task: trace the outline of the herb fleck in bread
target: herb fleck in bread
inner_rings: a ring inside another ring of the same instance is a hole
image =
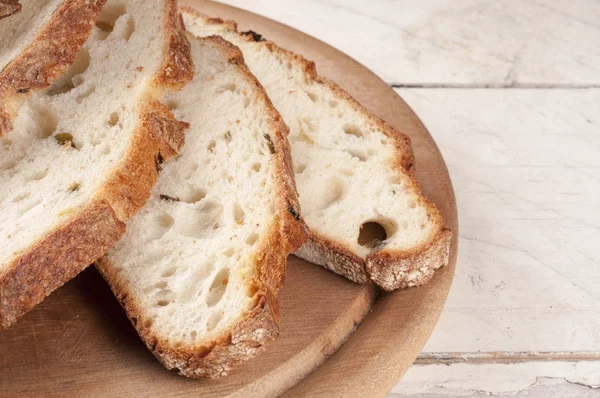
[[[278,309],[276,297],[283,280],[287,256],[305,241],[307,230],[300,217],[288,143],[285,138],[288,130],[258,82],[249,72],[238,49],[218,36],[201,39],[190,38],[197,73],[191,83],[167,100],[176,116],[190,123],[185,146],[177,157],[165,163],[148,204],[129,222],[125,238],[96,264],[108,282],[147,346],[167,368],[177,370],[183,375],[196,378],[224,376],[235,365],[253,356],[278,334]]]
[[[255,32],[238,33],[235,23],[209,18],[190,8],[185,8],[183,14],[188,31],[198,36],[220,35],[241,48],[249,68],[261,82],[290,129],[289,137],[303,216],[311,232],[309,241],[295,254],[309,261],[323,266],[356,282],[365,283],[371,280],[387,290],[424,284],[432,277],[435,270],[448,262],[451,231],[444,228],[444,222],[437,209],[422,194],[412,172],[413,158],[409,139],[369,112],[331,81],[318,76],[314,64],[265,40]]]
[[[0,136],[12,129],[12,123],[19,105],[33,92],[45,89],[72,64],[78,51],[87,39],[106,0],[30,0],[23,2],[23,8],[16,2],[0,3],[0,17],[20,12],[8,18],[0,20]]]
[[[0,327],[5,328],[49,294],[102,255],[120,239],[125,229],[125,222],[145,203],[157,178],[157,169],[163,161],[176,153],[182,145],[186,124],[176,120],[162,101],[163,94],[179,88],[192,78],[193,70],[189,48],[175,1],[145,2],[141,0],[111,1],[104,7],[98,23],[72,66],[47,92],[34,94],[20,107],[14,129],[0,139]]]

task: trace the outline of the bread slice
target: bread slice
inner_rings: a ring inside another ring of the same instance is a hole
[[[47,92],[34,94],[20,107],[14,129],[0,139],[0,327],[5,328],[49,294],[102,255],[120,239],[125,229],[124,222],[145,203],[157,178],[157,169],[162,161],[175,154],[182,144],[186,124],[177,121],[162,101],[163,94],[179,88],[193,76],[193,70],[188,45],[175,0],[148,2],[140,0],[111,0],[106,5],[95,28],[70,69]]]
[[[225,376],[233,366],[253,356],[278,334],[278,309],[276,297],[283,280],[287,256],[305,241],[307,230],[300,217],[288,143],[285,137],[289,131],[258,82],[249,72],[238,49],[219,37],[208,37],[203,39],[190,38],[196,73],[191,83],[168,100],[176,116],[190,123],[185,146],[179,155],[163,165],[158,181],[146,206],[128,222],[127,233],[121,242],[97,263],[97,267],[108,282],[147,346],[168,369],[177,369],[181,375],[196,378]]]
[[[21,11],[22,7],[18,0],[0,0],[0,19],[19,13]]]
[[[0,3],[0,53],[0,136],[12,129],[12,125],[18,106],[33,92],[45,89],[72,64],[78,51],[87,39],[106,0],[27,0],[21,5],[15,1]],[[1,19],[11,14],[11,18]]]
[[[290,128],[289,137],[303,216],[311,232],[310,239],[295,255],[325,267],[356,282],[365,283],[371,280],[387,290],[424,284],[431,278],[435,270],[448,262],[451,231],[444,228],[444,222],[437,209],[423,196],[412,172],[413,158],[409,138],[370,113],[334,83],[317,75],[314,64],[265,40],[255,32],[238,33],[235,23],[209,18],[190,8],[185,8],[183,14],[187,30],[198,36],[220,35],[240,47],[251,70],[263,85],[274,104]]]

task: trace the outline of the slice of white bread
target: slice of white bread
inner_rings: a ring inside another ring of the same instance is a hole
[[[162,95],[179,88],[193,77],[193,68],[189,47],[175,0],[148,2],[141,0],[110,0],[104,8],[98,23],[72,66],[47,92],[34,94],[20,107],[14,129],[0,139],[0,327],[7,327],[52,291],[74,276],[116,244],[124,232],[124,222],[145,203],[157,178],[157,168],[162,161],[175,154],[183,143],[185,124],[176,120],[162,101]]]
[[[196,73],[191,83],[167,101],[177,117],[190,123],[185,145],[180,154],[164,164],[157,183],[146,206],[128,222],[126,236],[96,264],[125,310],[147,346],[166,367],[192,378],[212,378],[226,375],[233,366],[251,357],[278,334],[278,309],[276,297],[283,280],[287,256],[305,241],[308,229],[300,218],[289,147],[286,137],[288,130],[258,82],[248,70],[238,49],[217,36],[200,39],[190,38]]]
[[[448,263],[451,232],[444,228],[444,222],[437,209],[420,192],[420,188],[412,172],[413,158],[409,138],[370,113],[334,83],[317,75],[314,64],[265,40],[255,32],[238,33],[236,23],[208,18],[189,8],[184,8],[183,15],[187,30],[198,36],[219,34],[241,48],[250,70],[259,80],[290,129],[289,137],[303,216],[311,232],[310,239],[296,254],[300,257],[325,267],[356,282],[366,283],[371,280],[387,290],[424,284],[432,277],[434,270]]]
[[[18,0],[0,0],[0,19],[13,15],[20,12],[22,8],[22,7]]]
[[[28,0],[23,2],[22,9],[17,2],[11,1],[0,5],[0,136],[12,129],[12,125],[18,106],[33,92],[45,89],[72,64],[78,51],[87,39],[106,0]],[[2,13],[5,17],[18,12],[9,18],[2,19]]]

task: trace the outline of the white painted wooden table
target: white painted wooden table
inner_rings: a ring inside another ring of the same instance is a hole
[[[440,322],[416,363],[389,396],[432,397],[526,396],[571,397],[600,397],[600,0],[228,0],[224,2],[270,17],[319,38],[359,60],[395,88],[423,120],[440,147],[451,172],[458,202],[460,230],[459,255],[454,283]]]

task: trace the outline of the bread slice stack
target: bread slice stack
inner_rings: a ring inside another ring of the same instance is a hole
[[[334,83],[317,75],[314,64],[265,40],[255,32],[238,33],[235,23],[207,17],[190,8],[183,11],[186,28],[197,36],[220,35],[239,47],[243,53],[250,69],[264,86],[269,96],[289,127],[293,161],[303,215],[311,232],[310,240],[295,254],[309,261],[323,266],[356,282],[365,283],[372,280],[386,290],[421,285],[430,280],[435,270],[448,262],[451,232],[444,228],[444,222],[437,209],[422,194],[412,172],[413,158],[409,138],[371,114]]]
[[[147,347],[166,367],[191,378],[213,378],[227,375],[235,366],[259,353],[279,333],[277,296],[284,280],[286,258],[291,252],[359,283],[375,283],[388,290],[425,284],[448,259],[451,234],[435,206],[424,197],[413,174],[413,158],[409,139],[366,110],[338,86],[317,74],[314,64],[269,42],[253,31],[239,33],[235,23],[207,17],[186,7],[181,20],[175,0],[146,1],[134,0],[47,0],[36,10],[28,3],[3,7],[0,46],[9,50],[0,55],[0,249],[0,327],[4,328],[92,262],[105,278]],[[51,50],[60,43],[64,52]]]
[[[106,0],[55,0],[49,1],[30,0],[23,2],[23,6],[14,0],[0,4],[0,136],[12,130],[12,121],[16,115],[16,110],[23,100],[34,92],[45,89],[72,64],[81,46],[85,43]]]
[[[76,62],[45,92],[31,95],[19,109],[12,132],[0,137],[0,325],[5,328],[58,287],[73,277],[118,242],[125,230],[125,222],[145,203],[156,180],[158,165],[177,152],[183,143],[185,124],[176,120],[162,101],[163,95],[180,87],[191,78],[193,71],[188,45],[174,1],[147,2],[140,0],[110,1],[106,4],[89,38],[78,53]],[[11,21],[12,15],[1,22]]]
[[[190,38],[196,73],[191,83],[167,100],[177,117],[190,123],[185,146],[177,157],[165,163],[147,205],[129,221],[126,235],[117,246],[98,262],[97,266],[126,310],[130,319],[149,348],[166,367],[189,377],[214,377],[225,375],[237,363],[251,357],[278,334],[278,308],[276,299],[285,271],[286,257],[304,242],[306,233],[304,225],[300,219],[289,148],[285,136],[289,132],[260,85],[249,72],[238,49],[219,37],[209,37],[201,39]]]

